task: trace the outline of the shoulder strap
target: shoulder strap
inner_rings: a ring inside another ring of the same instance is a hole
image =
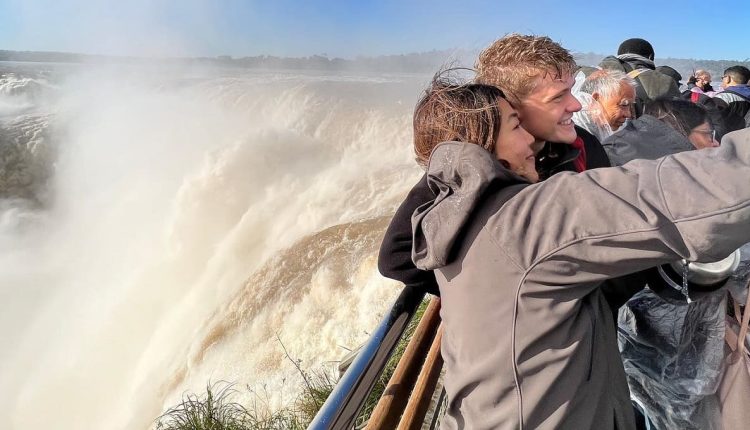
[[[641,69],[634,69],[628,72],[627,75],[632,78],[635,79],[641,74],[650,69],[643,68],[639,68]]]

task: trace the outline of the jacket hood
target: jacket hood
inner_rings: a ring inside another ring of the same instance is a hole
[[[504,167],[486,150],[475,144],[456,142],[443,142],[433,150],[427,169],[427,183],[435,198],[418,207],[412,215],[412,227],[413,237],[412,260],[420,270],[433,270],[444,266],[451,262],[454,247],[462,236],[468,221],[481,202],[483,196],[490,186],[500,186],[528,182]]]
[[[665,123],[650,115],[643,115],[637,119],[628,122],[625,127],[608,138],[602,144],[613,165],[620,166],[634,159],[655,159],[672,154],[695,149],[688,139]]]
[[[628,53],[624,54],[617,55],[617,58],[629,64],[634,69],[645,68],[655,70],[656,67],[654,61],[642,56],[637,54]]]

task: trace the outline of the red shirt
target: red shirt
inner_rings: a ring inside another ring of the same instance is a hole
[[[579,156],[573,161],[575,168],[577,172],[582,172],[586,170],[586,153],[583,140],[581,137],[577,137],[575,141],[572,144],[573,148],[578,149],[580,152]]]

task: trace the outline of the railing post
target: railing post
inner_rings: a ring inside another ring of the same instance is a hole
[[[368,422],[366,430],[392,429],[396,428],[400,418],[405,409],[411,393],[420,373],[423,363],[433,341],[438,326],[440,322],[439,312],[440,308],[440,299],[434,296],[430,302],[386,387],[382,396]]]
[[[406,287],[402,292],[387,315],[368,340],[336,386],[308,428],[315,430],[350,430],[353,426],[357,417],[369,394],[376,382],[401,336],[422,300],[426,292]]]
[[[412,391],[398,426],[397,430],[417,430],[421,429],[426,414],[429,408],[431,400],[439,379],[443,364],[440,348],[443,331],[443,326],[440,324],[424,363],[421,371]]]

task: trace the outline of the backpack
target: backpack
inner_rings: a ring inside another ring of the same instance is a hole
[[[651,100],[646,91],[644,86],[639,77],[639,75],[650,69],[632,69],[629,64],[622,62],[631,70],[627,72],[627,75],[635,80],[637,84],[636,89],[636,94],[634,108],[635,112],[635,117],[637,118],[641,116],[643,112],[646,102]]]

